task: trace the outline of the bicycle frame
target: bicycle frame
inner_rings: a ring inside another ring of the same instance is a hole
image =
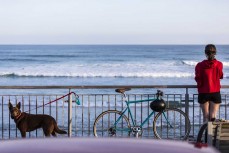
[[[139,100],[131,101],[127,101],[126,96],[124,93],[123,96],[125,100],[124,100],[126,103],[127,107],[123,110],[121,115],[120,116],[116,121],[114,125],[115,128],[117,124],[125,113],[126,113],[127,110],[130,115],[131,120],[133,127],[137,126],[135,121],[134,120],[131,110],[129,105],[132,104],[147,102],[156,100],[158,98],[150,99]],[[155,114],[155,111],[152,111],[144,121],[139,125],[140,127],[141,129],[147,121],[148,121],[151,116]],[[164,113],[163,111],[163,115],[168,123],[170,124],[165,114]],[[126,131],[130,132],[132,130],[130,129],[122,129],[122,131]]]

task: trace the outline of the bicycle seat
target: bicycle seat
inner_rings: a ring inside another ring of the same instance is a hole
[[[122,93],[122,94],[126,91],[128,91],[132,89],[130,88],[119,88],[121,89],[116,89],[115,92]]]

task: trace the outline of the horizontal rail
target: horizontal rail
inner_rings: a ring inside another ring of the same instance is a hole
[[[89,86],[0,86],[0,89],[105,89],[112,88],[110,89],[119,88],[197,88],[197,86],[195,85],[97,85],[93,86],[87,85]],[[229,88],[229,85],[223,85],[220,87],[225,88]]]
[[[116,88],[196,88],[196,86],[194,85],[131,85],[127,86],[119,85],[97,85],[95,86],[0,86],[0,89],[99,89]]]
[[[195,88],[198,86],[194,85],[127,85],[129,86],[123,85],[125,86],[121,85],[97,85],[95,86],[0,86],[0,89],[97,89],[120,88]],[[221,86],[224,88],[229,88],[229,84],[228,86]]]

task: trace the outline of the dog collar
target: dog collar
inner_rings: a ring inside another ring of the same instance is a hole
[[[22,114],[21,112],[19,115],[15,117],[16,121]]]

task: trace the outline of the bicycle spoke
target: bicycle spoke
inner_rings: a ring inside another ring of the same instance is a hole
[[[121,112],[113,110],[109,110],[109,111],[104,112],[95,120],[93,131],[94,129],[94,135],[98,137],[125,137],[129,136],[130,130],[130,126],[129,121],[125,115],[121,116]]]
[[[190,123],[188,118],[185,114],[185,113],[180,110],[176,109],[167,109],[162,113],[158,113],[154,121],[154,132],[156,137],[162,139],[173,139],[184,140],[188,137],[190,130]]]

